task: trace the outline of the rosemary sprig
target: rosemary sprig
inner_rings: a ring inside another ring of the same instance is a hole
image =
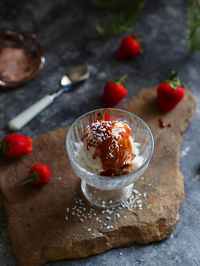
[[[145,4],[147,0],[136,0],[132,1],[126,0],[94,0],[93,2],[96,7],[102,9],[113,10],[113,18],[109,21],[103,22],[99,22],[101,21],[97,19],[95,22],[95,28],[98,33],[105,36],[109,36],[121,34],[123,32],[131,29],[133,25],[141,14]]]
[[[190,49],[191,51],[200,50],[200,0],[189,0],[188,5],[189,3],[188,10],[188,38]]]

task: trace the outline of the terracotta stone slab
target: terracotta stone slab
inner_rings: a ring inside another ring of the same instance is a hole
[[[39,136],[34,138],[34,153],[16,160],[0,160],[0,195],[6,210],[8,218],[8,228],[15,253],[21,266],[38,266],[48,261],[67,258],[78,258],[100,253],[111,248],[128,245],[134,242],[142,244],[147,244],[153,241],[158,241],[168,236],[173,230],[175,224],[179,218],[179,209],[184,197],[184,187],[182,175],[179,169],[179,151],[182,139],[182,135],[191,121],[196,107],[196,103],[191,93],[187,89],[183,100],[174,110],[167,114],[162,114],[158,109],[156,103],[156,88],[142,90],[128,102],[120,107],[136,114],[147,122],[153,133],[155,141],[155,150],[150,164],[144,175],[137,181],[133,195],[133,199],[137,199],[130,210],[126,207],[109,210],[104,213],[91,207],[82,197],[80,189],[80,180],[73,173],[65,149],[65,139],[67,132],[67,128],[62,128]],[[52,180],[47,186],[38,189],[30,185],[21,187],[20,184],[26,177],[27,172],[31,164],[42,163],[52,166]],[[164,122],[170,123],[171,127],[160,128],[158,121],[160,117]]]

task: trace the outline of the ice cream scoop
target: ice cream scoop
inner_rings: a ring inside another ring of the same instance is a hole
[[[133,136],[130,127],[126,124],[122,122],[118,121],[98,121],[87,126],[84,130],[84,135],[82,139],[83,144],[81,150],[79,151],[82,156],[82,161],[84,161],[86,167],[90,168],[90,171],[106,176],[117,176],[129,173],[136,155],[138,155],[139,151],[135,144],[134,145]]]

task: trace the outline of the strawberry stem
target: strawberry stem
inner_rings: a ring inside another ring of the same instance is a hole
[[[172,69],[170,76],[170,80],[178,80],[179,79],[178,74],[178,72],[177,72],[173,70]]]
[[[4,156],[6,153],[6,149],[10,147],[12,146],[8,144],[10,142],[8,140],[4,141],[0,140],[0,156]]]
[[[104,120],[104,116],[102,111],[98,111],[100,112],[96,112],[95,115],[95,122],[102,120]]]
[[[170,79],[166,81],[166,82],[170,84],[171,87],[175,90],[176,90],[176,88],[180,86],[184,88],[185,88],[185,87],[184,83],[180,81],[180,79],[178,75],[178,72],[177,72],[173,70],[171,72]]]
[[[124,75],[119,78],[119,79],[114,82],[114,83],[118,84],[122,84],[128,76],[127,74]]]
[[[32,183],[36,182],[40,180],[38,176],[38,173],[36,172],[32,172],[34,173],[30,173],[29,176],[31,178],[26,179],[25,181],[20,184],[23,185],[24,185],[28,183]]]
[[[28,183],[33,183],[34,181],[34,179],[32,178],[30,178],[21,183],[21,185],[24,185]]]

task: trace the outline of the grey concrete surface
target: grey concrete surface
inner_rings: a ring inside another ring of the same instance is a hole
[[[61,76],[71,67],[81,63],[87,64],[92,74],[90,79],[76,91],[61,96],[54,104],[39,115],[19,132],[32,137],[44,132],[71,124],[78,116],[90,110],[102,107],[102,96],[104,85],[108,80],[117,78],[126,73],[129,75],[126,84],[128,94],[125,100],[129,99],[142,88],[155,85],[168,78],[170,72],[172,68],[179,71],[181,78],[194,95],[199,105],[200,102],[200,52],[189,53],[186,35],[187,22],[186,15],[186,2],[181,0],[157,1],[148,0],[142,16],[134,27],[135,33],[139,33],[146,44],[144,54],[132,60],[120,61],[116,59],[115,53],[124,34],[116,37],[104,39],[98,36],[93,27],[94,20],[103,13],[97,10],[91,5],[91,1],[80,1],[55,0],[44,1],[36,0],[28,1],[0,0],[0,29],[22,32],[29,31],[36,33],[45,51],[46,57],[46,63],[44,69],[34,80],[15,89],[0,92],[0,138],[8,134],[7,124],[10,119],[46,94],[51,92],[58,88],[58,82]],[[173,234],[164,241],[146,246],[133,245],[128,247],[111,250],[100,255],[78,260],[67,260],[47,263],[47,265],[57,266],[72,265],[80,266],[103,265],[111,266],[120,265],[127,266],[131,265],[158,266],[193,266],[200,265],[200,136],[200,108],[198,104],[196,115],[183,137],[183,142],[180,153],[180,165],[184,178],[186,198],[180,210],[180,220],[176,225]],[[18,265],[11,245],[6,225],[7,221],[4,209],[0,204],[0,265],[13,266]]]

